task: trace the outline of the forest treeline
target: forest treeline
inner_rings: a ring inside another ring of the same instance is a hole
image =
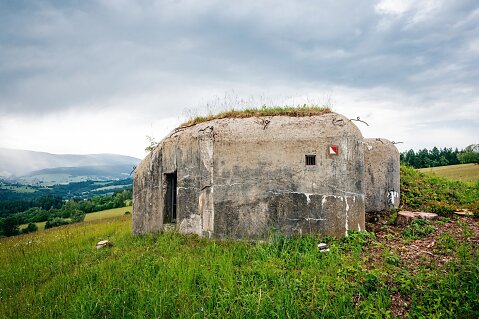
[[[431,150],[423,149],[416,152],[411,149],[400,154],[401,164],[414,167],[415,168],[422,168],[470,163],[474,163],[479,164],[479,144],[473,144],[462,150],[447,148],[440,149],[434,146]]]
[[[34,223],[47,221],[45,228],[55,227],[61,225],[83,221],[86,213],[96,212],[108,209],[124,207],[131,205],[132,193],[132,188],[124,190],[118,191],[112,195],[94,196],[89,199],[71,199],[64,201],[61,197],[48,195],[41,197],[29,202],[30,206],[35,205],[23,211],[7,213],[0,217],[0,236],[11,236],[20,234],[19,225],[28,223],[28,227],[23,230],[23,233],[28,232],[35,231],[36,227]]]
[[[18,183],[8,182],[0,180],[0,218],[16,213],[22,212],[35,207],[40,207],[47,210],[51,208],[60,208],[64,201],[71,199],[79,200],[88,199],[97,196],[111,195],[116,191],[120,191],[124,189],[128,189],[132,187],[132,179],[125,179],[124,180],[100,182],[96,181],[87,181],[65,184],[53,185],[48,187],[27,185],[23,185]]]

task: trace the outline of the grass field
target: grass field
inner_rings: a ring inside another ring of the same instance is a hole
[[[479,318],[479,218],[450,215],[450,211],[462,207],[478,208],[479,187],[420,173],[411,168],[401,167],[402,204],[407,208],[433,210],[447,217],[432,222],[421,220],[404,227],[394,226],[395,215],[384,216],[380,223],[367,225],[367,229],[374,232],[352,232],[344,239],[322,238],[318,236],[284,237],[272,231],[267,241],[210,240],[193,235],[182,235],[174,232],[133,236],[131,232],[131,215],[124,215],[125,208],[89,214],[87,221],[33,233],[0,239],[0,318],[396,318]],[[107,238],[114,246],[97,250],[94,244]],[[320,252],[316,246],[320,241],[328,244],[330,252]]]
[[[133,207],[129,206],[128,207],[124,207],[111,209],[92,213],[86,214],[85,219],[85,221],[91,221],[108,218],[116,217],[124,215],[127,211],[131,213]]]
[[[109,218],[116,217],[124,215],[126,211],[130,212],[131,214],[132,208],[133,207],[129,206],[127,207],[117,208],[91,213],[85,215],[85,220],[83,221],[92,221],[96,220]],[[44,231],[46,222],[37,222],[39,223],[34,223],[38,226],[38,231]],[[18,228],[22,229],[27,227],[27,224],[23,224]]]
[[[443,166],[438,167],[418,169],[419,172],[426,173],[431,173],[448,178],[449,179],[475,183],[475,182],[479,181],[479,165],[475,164],[461,164],[457,165]]]
[[[318,238],[309,236],[288,238],[273,234],[267,242],[255,243],[231,240],[209,240],[170,232],[136,237],[131,235],[131,215],[63,226],[42,232],[0,239],[0,318],[341,318],[390,318],[394,316],[449,318],[477,318],[479,314],[479,275],[477,245],[470,241],[479,236],[477,222],[454,220],[437,222],[427,233],[430,237],[418,239],[389,227],[379,238],[368,232],[352,233],[345,239]],[[426,254],[416,251],[422,240],[442,243]],[[103,238],[113,242],[113,247],[97,250],[94,245]],[[328,242],[330,251],[326,253],[319,252],[316,246],[319,241]],[[439,230],[457,229],[452,236]]]
[[[401,174],[400,178],[401,188],[401,205],[403,209],[414,210],[420,210],[439,214],[440,215],[447,216],[453,212],[462,209],[468,209],[479,218],[479,183],[470,183],[449,179],[439,175],[419,172],[413,168],[409,167],[401,166]]]

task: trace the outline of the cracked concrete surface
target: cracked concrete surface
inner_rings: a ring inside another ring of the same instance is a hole
[[[364,181],[365,185],[366,205],[366,212],[372,212],[385,211],[390,209],[399,207],[400,195],[400,155],[395,145],[389,140],[381,138],[369,138],[364,140],[365,173],[365,177]]]
[[[164,230],[163,215],[167,185],[165,174],[177,173],[177,222],[174,226],[179,232],[194,233],[209,237],[266,238],[273,228],[285,234],[317,233],[339,237],[347,235],[348,230],[364,229],[365,218],[364,153],[363,137],[357,126],[343,116],[335,113],[329,113],[320,116],[300,117],[275,116],[234,119],[218,119],[173,131],[140,164],[135,171],[133,199],[133,233],[138,234]],[[315,155],[316,165],[306,165],[305,155]],[[338,155],[329,155],[328,150],[330,145],[336,145],[339,150]]]

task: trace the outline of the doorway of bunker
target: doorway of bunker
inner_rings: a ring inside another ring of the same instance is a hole
[[[164,224],[172,223],[176,223],[177,217],[177,171],[165,174],[166,182],[166,187],[164,211],[164,221],[163,219]]]

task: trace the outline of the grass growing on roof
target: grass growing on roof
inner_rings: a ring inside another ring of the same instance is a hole
[[[291,107],[269,106],[263,106],[260,108],[254,108],[238,110],[230,110],[218,113],[219,114],[210,114],[206,116],[197,116],[180,125],[181,128],[216,119],[231,118],[243,118],[265,116],[283,116],[300,117],[320,115],[332,112],[331,111],[330,107],[310,106],[305,105],[300,107]]]

